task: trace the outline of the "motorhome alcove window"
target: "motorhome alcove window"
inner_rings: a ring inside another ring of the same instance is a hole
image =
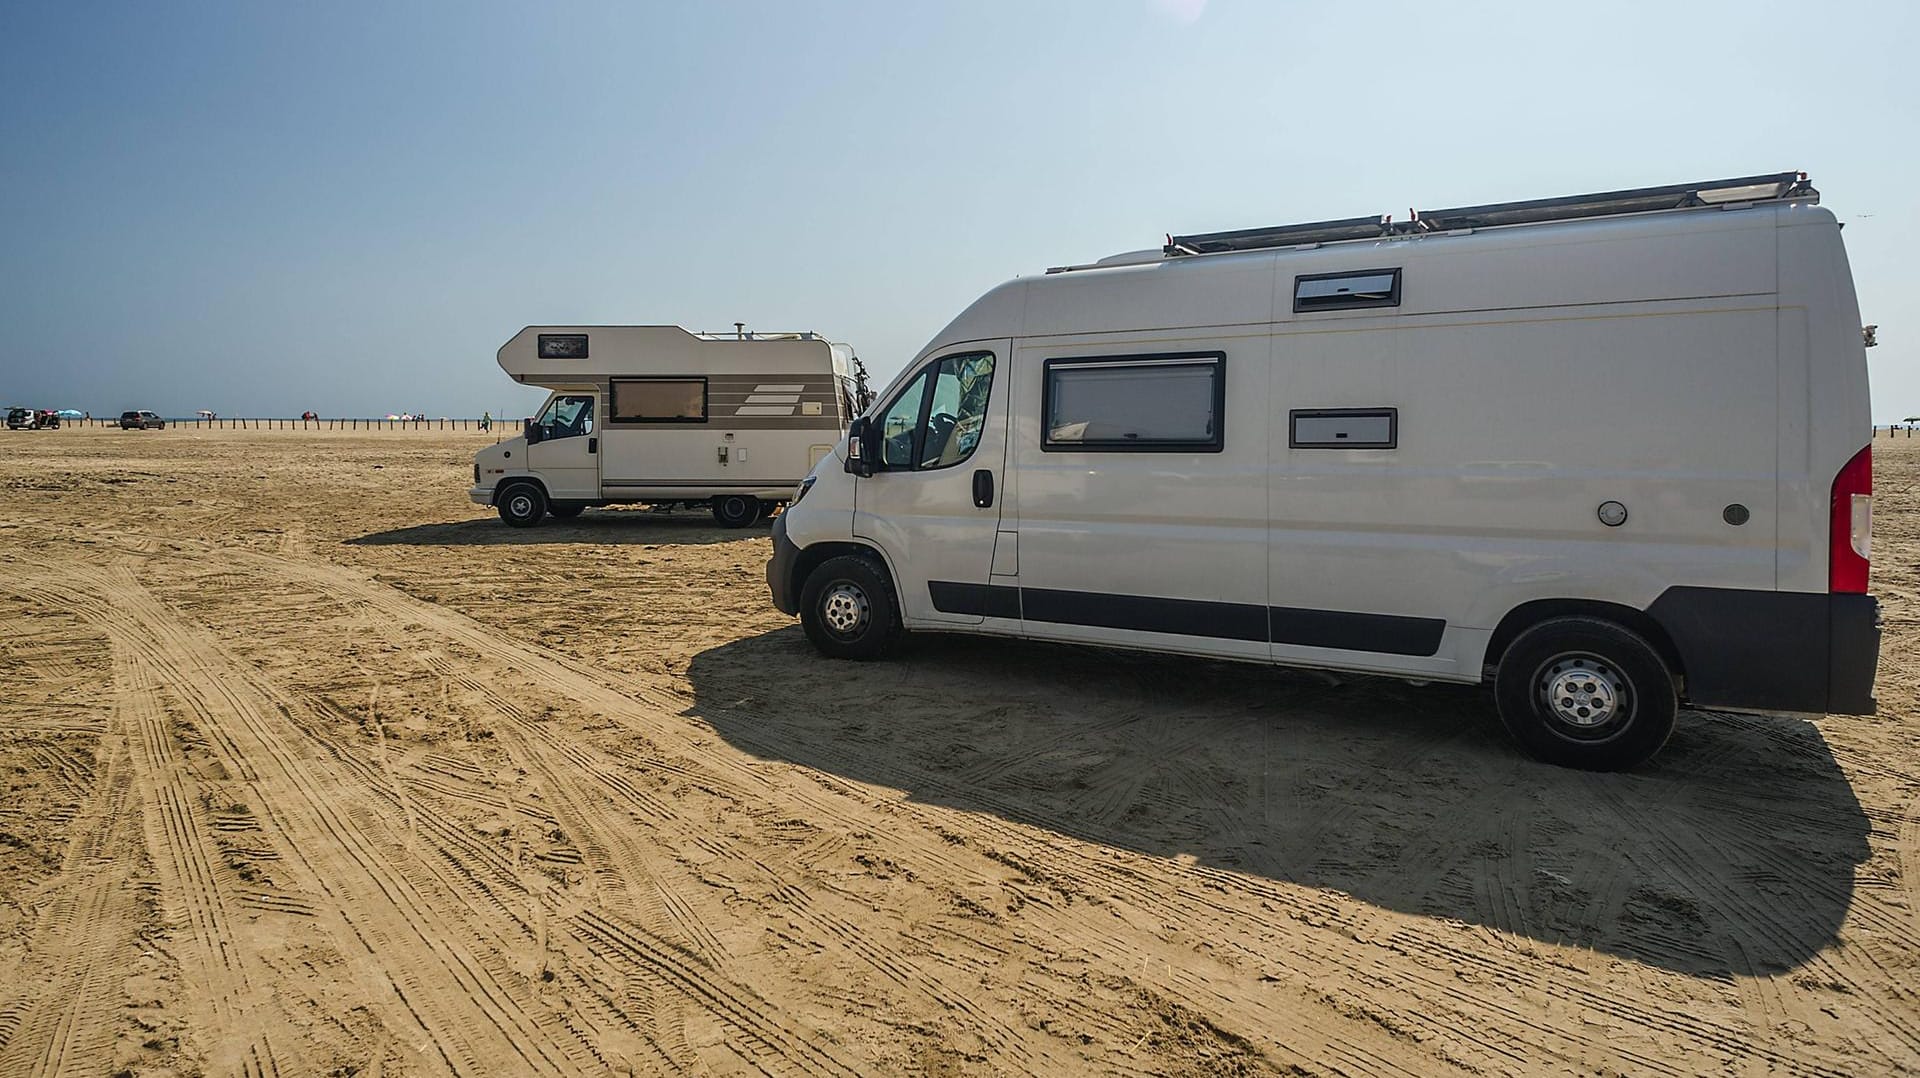
[[[1401,299],[1401,270],[1395,268],[1326,274],[1303,275],[1295,277],[1295,313],[1315,311],[1399,306]]]
[[[1223,446],[1224,354],[1215,352],[1155,356],[1065,358],[1046,361],[1043,387],[1045,426],[1041,447],[1047,451],[1170,451],[1219,452]]]
[[[588,334],[540,334],[537,338],[538,359],[589,359]]]
[[[707,382],[704,378],[670,379],[615,379],[610,382],[611,420],[617,422],[697,423],[707,421]]]

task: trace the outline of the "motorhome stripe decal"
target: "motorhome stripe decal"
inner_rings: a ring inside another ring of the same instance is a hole
[[[939,581],[929,581],[929,592],[935,609],[948,613],[1165,633],[1399,655],[1430,656],[1437,653],[1446,624],[1442,619],[1244,604]]]

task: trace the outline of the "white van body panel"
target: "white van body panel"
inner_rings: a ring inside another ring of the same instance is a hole
[[[1828,588],[1829,487],[1870,438],[1865,360],[1853,284],[1834,215],[1816,205],[1781,201],[1190,257],[1131,254],[1116,263],[1007,282],[965,309],[879,397],[875,413],[928,361],[979,340],[1009,340],[1011,362],[993,387],[995,413],[1008,417],[988,602],[1004,616],[957,616],[929,604],[926,582],[944,579],[864,504],[851,531],[896,573],[906,627],[954,629],[1478,683],[1505,620],[1530,604],[1572,603],[1646,616],[1672,594],[1799,595],[1824,601]],[[1205,351],[1225,356],[1224,439],[1217,452],[1066,451],[1042,446],[1048,360]],[[799,548],[849,537],[847,508],[873,483],[912,484],[914,473],[859,478],[843,473],[844,442],[775,534]],[[1299,276],[1398,270],[1393,307],[1294,311]],[[1368,429],[1397,432],[1389,448],[1295,445],[1294,411],[1388,411]],[[1160,619],[1161,632],[1115,623]]]

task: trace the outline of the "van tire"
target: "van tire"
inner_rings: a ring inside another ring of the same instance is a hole
[[[722,527],[733,528],[746,528],[760,519],[763,504],[755,497],[744,495],[721,495],[713,498],[710,503],[713,516]]]
[[[871,558],[858,555],[842,555],[828,559],[809,574],[801,592],[800,615],[805,632],[816,648],[827,657],[854,660],[871,660],[885,655],[901,633],[895,589],[885,569]]]
[[[1548,619],[1520,634],[1500,658],[1495,680],[1496,703],[1504,726],[1530,755],[1556,765],[1594,771],[1626,771],[1650,759],[1665,744],[1674,729],[1678,706],[1673,674],[1657,650],[1641,636],[1613,622],[1594,617],[1570,616]]]
[[[572,519],[580,516],[586,507],[583,503],[575,502],[553,502],[548,505],[548,512],[557,519]]]
[[[547,500],[542,490],[534,483],[518,482],[507,485],[496,493],[495,502],[500,518],[508,525],[516,527],[530,527],[538,524],[547,512]]]

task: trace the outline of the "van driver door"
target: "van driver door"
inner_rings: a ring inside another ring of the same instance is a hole
[[[904,615],[911,623],[979,624],[988,616],[1018,619],[1017,603],[1004,612],[990,602],[988,585],[1005,488],[1006,429],[1011,381],[1007,374],[1011,340],[997,340],[957,347],[930,359],[892,395],[868,413],[878,430],[879,452],[873,461],[873,474],[856,480],[854,534],[875,543],[889,558]]]
[[[596,415],[597,389],[561,390],[551,398],[536,421],[538,442],[530,438],[526,451],[528,470],[544,482],[550,498],[557,500],[593,500],[601,496]]]

